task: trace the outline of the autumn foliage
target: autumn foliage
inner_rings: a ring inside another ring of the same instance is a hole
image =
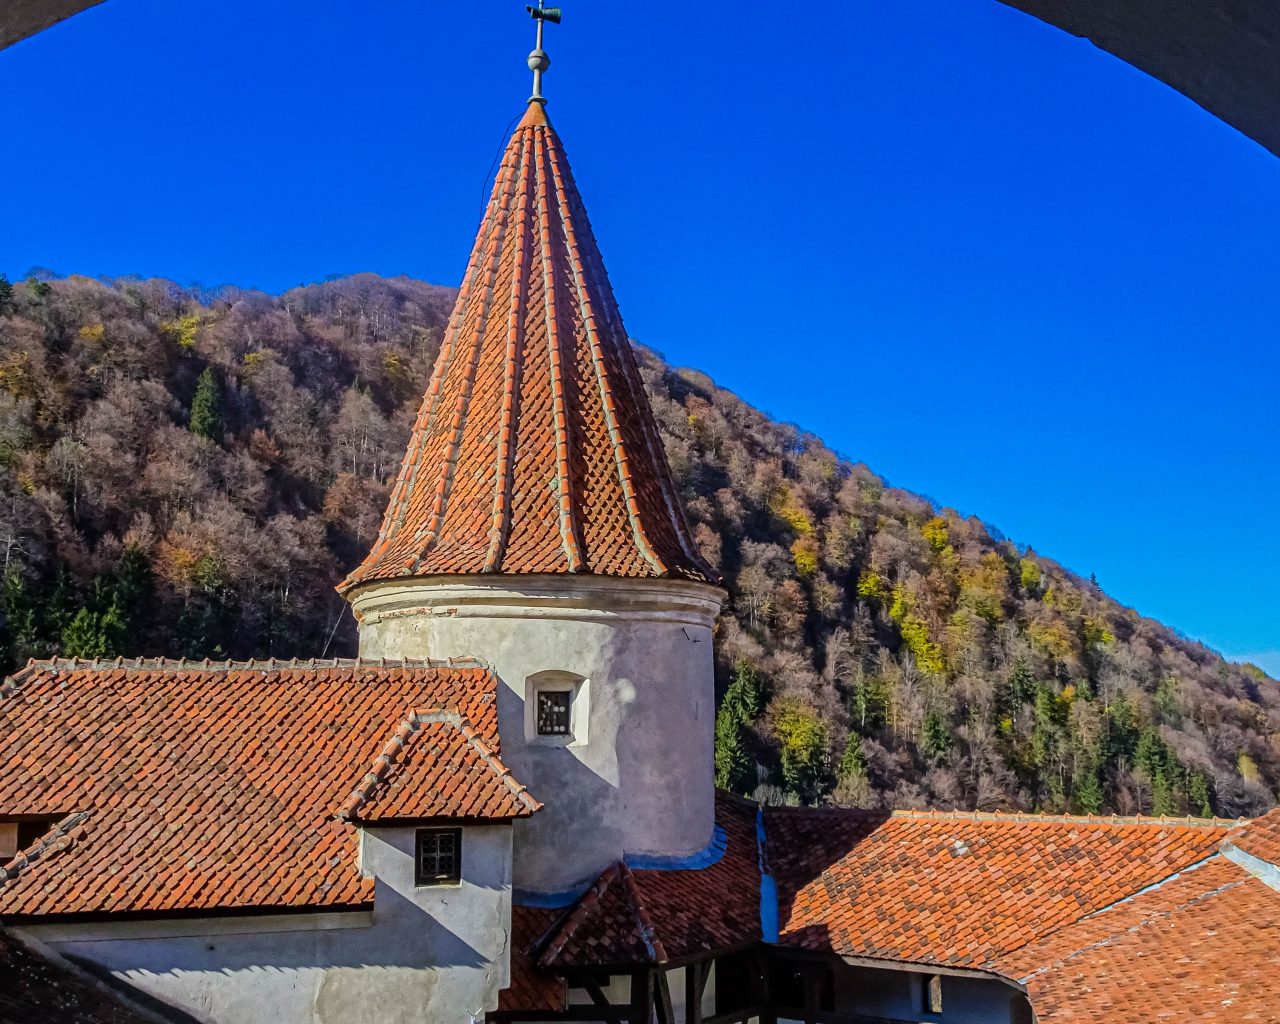
[[[643,372],[698,544],[726,578],[729,599],[716,634],[722,704],[716,723],[716,773],[721,784],[775,802],[1176,814],[1253,814],[1273,804],[1280,775],[1280,685],[1252,667],[1235,665],[1110,599],[1097,587],[982,523],[896,488],[790,425],[777,423],[696,372],[673,369],[641,349]],[[56,654],[96,657],[137,654],[224,658],[351,655],[355,649],[355,623],[332,587],[371,545],[453,299],[452,290],[360,274],[272,296],[229,288],[202,292],[159,280],[34,279],[0,286],[0,639],[7,663]]]

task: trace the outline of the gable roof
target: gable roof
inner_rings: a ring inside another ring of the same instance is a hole
[[[439,574],[506,573],[589,573],[621,577],[674,577],[707,582],[717,580],[692,541],[641,378],[584,209],[561,145],[540,104],[533,103],[507,147],[379,535],[367,558],[338,588],[344,591],[375,581]]]
[[[539,947],[537,962],[541,967],[558,969],[670,963],[711,951],[741,948],[761,940],[759,851],[756,830],[756,806],[725,793],[719,793],[716,806],[717,840],[709,866],[686,868],[640,868],[618,863],[605,870],[558,925],[547,934]]]
[[[1230,823],[1139,819],[1103,819],[950,813],[820,811],[773,808],[765,810],[769,859],[778,883],[782,944],[850,956],[989,970],[1003,956],[1215,854]]]
[[[219,664],[124,660],[104,663],[34,662],[0,686],[0,816],[43,815],[58,823],[38,842],[0,869],[0,918],[97,913],[366,907],[373,901],[373,882],[357,869],[358,833],[341,815],[359,787],[377,821],[462,810],[469,816],[502,819],[529,813],[535,806],[497,760],[496,678],[475,663],[261,662]],[[441,711],[442,732],[411,730],[410,755],[369,783],[372,767],[415,708]],[[412,799],[402,796],[408,778],[417,790]]]
[[[542,807],[515,778],[465,718],[453,711],[418,711],[402,722],[342,810],[342,817],[366,823],[446,817],[455,818],[524,818]]]

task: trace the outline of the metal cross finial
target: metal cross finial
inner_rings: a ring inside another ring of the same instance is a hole
[[[528,58],[528,65],[533,73],[533,92],[528,102],[546,105],[546,100],[542,94],[542,75],[550,67],[550,60],[543,48],[543,29],[546,22],[557,24],[561,22],[561,8],[546,8],[543,0],[539,0],[538,6],[526,5],[528,11],[537,24],[536,46]]]

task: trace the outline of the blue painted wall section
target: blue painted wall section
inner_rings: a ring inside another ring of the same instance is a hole
[[[763,806],[757,810],[756,826],[759,868],[761,877],[760,888],[760,910],[762,937],[763,941],[769,943],[777,943],[779,935],[779,910],[776,883],[769,871],[767,852],[767,841],[764,821]]]
[[[631,870],[652,870],[665,871],[706,869],[718,863],[724,857],[728,844],[728,833],[721,827],[717,825],[707,846],[693,854],[683,857],[669,857],[638,854],[624,854],[624,862]],[[516,905],[544,909],[563,909],[575,903],[595,881],[594,877],[583,881],[569,889],[554,893],[541,893],[517,889],[513,891],[513,901]]]

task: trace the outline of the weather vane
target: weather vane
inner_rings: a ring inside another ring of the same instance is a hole
[[[562,12],[560,8],[549,8],[544,6],[544,0],[539,0],[538,6],[526,5],[528,11],[537,24],[536,46],[528,58],[528,65],[533,73],[533,90],[529,102],[546,105],[546,100],[542,93],[542,75],[550,67],[550,59],[543,47],[543,32],[546,21],[558,25],[561,21]]]

